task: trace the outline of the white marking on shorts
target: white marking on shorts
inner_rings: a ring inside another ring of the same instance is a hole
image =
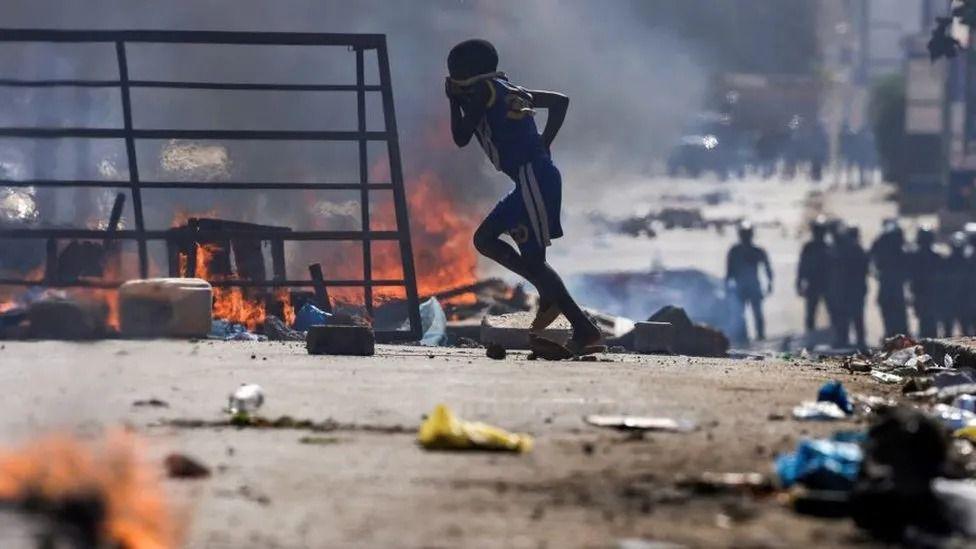
[[[529,189],[528,181],[526,175],[526,166],[522,166],[519,170],[519,180],[525,207],[528,213],[530,223],[538,243],[542,246],[542,234],[540,230],[539,222],[533,198]]]
[[[543,246],[549,246],[551,242],[549,232],[549,227],[547,210],[535,175],[533,166],[530,162],[526,168],[531,190],[538,208]]]

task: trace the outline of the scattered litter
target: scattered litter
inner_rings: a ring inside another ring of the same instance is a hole
[[[697,429],[697,424],[689,420],[676,420],[671,418],[612,415],[590,415],[585,417],[586,422],[594,426],[612,428],[623,430],[657,431],[676,432],[690,432]]]
[[[844,368],[851,372],[866,373],[871,371],[873,367],[871,362],[857,357],[850,356],[844,358],[843,363]]]
[[[685,549],[686,546],[674,543],[661,541],[648,540],[637,538],[626,538],[624,539],[617,540],[616,549]]]
[[[933,385],[940,389],[962,385],[972,385],[974,382],[973,378],[969,375],[962,372],[954,371],[952,372],[940,372],[933,377]]]
[[[229,396],[227,411],[233,415],[242,415],[246,416],[252,414],[264,404],[264,395],[262,387],[256,384],[248,384],[244,383]]]
[[[917,346],[918,342],[910,337],[903,334],[898,334],[884,340],[882,347],[883,352],[889,353],[903,349]]]
[[[794,453],[781,455],[775,461],[775,468],[782,486],[788,488],[797,483],[812,489],[837,490],[848,490],[852,488],[858,475],[863,457],[861,447],[858,443],[821,439],[812,440],[806,439],[800,441]]]
[[[950,431],[958,431],[976,422],[976,415],[972,412],[944,404],[936,404],[932,410],[933,415]]]
[[[506,349],[502,346],[493,342],[486,347],[486,357],[496,360],[502,360],[506,358],[507,354]]]
[[[133,406],[138,407],[157,407],[168,408],[169,406],[168,402],[162,400],[154,397],[153,398],[141,400],[137,400],[132,403]]]
[[[431,297],[420,305],[420,315],[423,334],[420,343],[425,346],[438,346],[444,344],[447,338],[446,333],[447,320],[443,309],[439,302],[435,297]]]
[[[858,409],[864,414],[869,414],[883,407],[896,406],[895,400],[874,395],[867,395],[856,393],[852,393],[850,397],[856,409]]]
[[[841,419],[845,419],[848,415],[836,403],[827,401],[807,401],[793,408],[792,414],[795,419],[803,421],[828,421]]]
[[[758,494],[772,492],[772,484],[769,478],[758,472],[738,473],[727,473],[705,472],[695,477],[677,479],[676,484],[680,487],[689,489],[701,494],[711,494],[727,492],[749,492]]]
[[[447,406],[440,403],[420,426],[417,442],[427,450],[472,450],[505,451],[524,453],[532,450],[533,440],[530,435],[512,433],[484,423],[463,421],[455,416]]]
[[[964,410],[971,412],[976,413],[976,396],[966,394],[956,397],[952,402],[952,406]]]
[[[958,429],[953,432],[953,437],[970,441],[971,442],[976,443],[976,425],[972,426],[968,426]]]
[[[266,315],[263,327],[264,335],[271,341],[304,341],[304,334],[301,332],[288,327],[285,322],[276,316],[270,315]]]
[[[299,332],[306,332],[312,326],[329,324],[332,315],[326,312],[309,302],[306,302],[295,315],[295,320],[293,324],[293,329]]]
[[[907,530],[916,529],[937,534],[948,533],[949,528],[931,488],[932,481],[946,469],[949,452],[949,440],[944,428],[937,422],[916,409],[902,406],[880,410],[875,417],[864,445],[864,462],[860,476],[851,495],[851,515],[856,524],[881,539],[895,542],[903,539]]]
[[[976,394],[976,383],[968,383],[966,384],[950,385],[938,389],[935,394],[936,400],[944,402],[951,401],[960,396],[968,394]]]
[[[226,341],[249,341],[253,342],[260,341],[267,341],[268,338],[264,335],[256,334],[246,331],[238,332],[233,334],[226,337],[225,338]]]
[[[945,511],[945,515],[953,530],[970,537],[976,537],[976,484],[971,480],[953,480],[942,478],[937,478],[932,481],[932,490],[937,500],[941,502]]]
[[[896,375],[876,370],[871,371],[871,376],[875,379],[883,383],[888,384],[897,384],[903,382],[903,377]]]
[[[915,351],[922,348],[919,346],[903,348],[893,352],[885,359],[883,364],[888,367],[894,368],[908,366],[910,361],[917,361],[918,353]]]
[[[190,479],[208,478],[211,474],[210,468],[199,461],[184,454],[176,453],[171,453],[165,457],[164,462],[167,471],[167,475],[171,478]]]
[[[299,443],[303,444],[312,445],[326,445],[337,444],[343,440],[338,437],[307,436],[299,438]]]
[[[819,389],[817,397],[817,402],[831,402],[837,405],[845,414],[853,414],[854,408],[848,397],[847,393],[843,385],[840,381],[833,380],[826,383]]]

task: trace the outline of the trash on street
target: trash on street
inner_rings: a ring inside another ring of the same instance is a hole
[[[530,452],[534,443],[532,437],[526,434],[512,433],[484,423],[464,421],[454,415],[446,405],[438,404],[420,427],[418,434],[418,443],[427,450],[470,450],[503,451],[522,453]]]
[[[688,432],[693,431],[698,427],[695,422],[687,420],[676,420],[672,418],[612,415],[590,415],[585,418],[586,422],[595,426],[624,430],[680,432]]]

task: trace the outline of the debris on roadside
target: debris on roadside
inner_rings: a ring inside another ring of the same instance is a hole
[[[285,322],[276,316],[270,314],[266,316],[263,327],[264,335],[271,341],[304,341],[305,337],[303,333],[299,330],[290,328]]]
[[[360,356],[371,356],[375,354],[375,336],[372,328],[367,326],[339,325],[319,325],[310,327],[306,335],[306,346],[308,354],[315,355],[337,355]]]
[[[164,464],[167,471],[167,475],[171,478],[186,479],[197,479],[209,477],[211,474],[211,469],[198,460],[181,453],[171,453],[165,457]]]
[[[840,382],[835,380],[826,383],[819,389],[816,401],[807,401],[794,408],[792,414],[796,420],[815,420],[826,421],[844,419],[854,413],[854,407],[848,397],[846,390]]]
[[[146,399],[137,400],[132,403],[132,406],[137,407],[152,407],[167,408],[169,407],[169,403],[163,400],[153,397],[152,398]]]
[[[498,345],[507,350],[531,350],[530,327],[535,315],[528,312],[519,312],[502,315],[489,315],[484,317],[481,323],[480,340],[485,346]],[[571,336],[571,325],[561,314],[547,329],[534,333],[538,335],[561,344],[565,343]]]
[[[507,352],[505,348],[498,344],[493,343],[486,346],[486,356],[494,360],[503,360],[507,357]]]
[[[697,423],[689,420],[677,420],[670,418],[658,417],[612,415],[589,415],[584,418],[586,423],[594,426],[621,430],[654,431],[675,432],[684,433],[693,431],[697,429]]]
[[[263,404],[265,399],[263,390],[260,385],[254,384],[242,383],[228,398],[227,412],[234,416],[252,414],[260,408]]]
[[[699,494],[738,493],[747,493],[755,495],[763,495],[773,491],[774,487],[770,478],[758,472],[740,473],[721,473],[705,471],[699,475],[687,477],[683,476],[676,479],[675,485],[692,491]]]
[[[420,304],[420,313],[422,333],[420,344],[424,346],[439,346],[444,344],[447,339],[446,331],[447,319],[443,309],[436,297],[432,297]]]
[[[343,440],[337,437],[305,436],[299,439],[299,443],[303,444],[312,445],[328,445],[337,444]]]
[[[694,323],[682,307],[665,306],[653,314],[644,322],[638,322],[632,330],[612,343],[619,344],[634,352],[643,353],[670,353],[689,356],[716,357],[726,357],[730,346],[729,340],[724,333],[707,325]]]
[[[864,463],[851,496],[852,517],[858,525],[882,540],[897,541],[902,539],[911,527],[936,535],[946,535],[951,530],[932,488],[934,479],[946,475],[949,461],[949,438],[943,427],[920,411],[906,407],[897,407],[880,411],[869,430],[864,445]]]
[[[107,336],[108,307],[102,302],[80,301],[59,297],[48,297],[34,302],[27,308],[26,315],[28,324],[27,337],[34,339],[77,340],[88,340]]]
[[[418,443],[424,448],[430,450],[468,450],[501,451],[524,453],[531,451],[533,444],[533,438],[526,434],[512,433],[484,423],[464,421],[454,415],[447,406],[441,404],[436,406],[420,427],[417,436]]]
[[[788,488],[798,484],[810,489],[847,491],[853,487],[859,473],[863,455],[861,447],[858,443],[846,440],[842,439],[804,439],[799,442],[795,452],[779,456],[775,461],[775,467],[781,486]]]
[[[295,316],[295,320],[293,326],[294,330],[300,332],[306,332],[313,326],[325,325],[329,323],[333,315],[321,309],[310,302],[306,302],[298,311]]]
[[[854,412],[854,406],[850,401],[845,388],[840,381],[834,380],[826,383],[819,389],[817,397],[817,402],[831,402],[837,405],[845,414],[849,415]]]
[[[845,419],[847,415],[836,403],[821,401],[807,401],[798,406],[794,407],[792,413],[793,418],[802,421],[827,421]]]
[[[208,281],[198,278],[157,278],[126,281],[119,288],[119,317],[121,334],[126,337],[147,338],[170,337],[204,337],[211,331],[213,290]]]
[[[889,384],[897,384],[903,382],[903,378],[899,376],[889,373],[875,370],[871,372],[871,377],[872,377],[882,383]]]

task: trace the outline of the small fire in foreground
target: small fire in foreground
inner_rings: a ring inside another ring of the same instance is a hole
[[[84,441],[67,434],[55,434],[37,439],[18,449],[0,449],[0,502],[19,510],[41,516],[51,527],[44,533],[52,537],[52,546],[60,546],[58,536],[68,536],[76,546],[97,547],[124,547],[128,549],[165,549],[177,546],[179,536],[166,504],[157,474],[141,460],[137,440],[130,434],[118,429],[109,433],[96,442]]]

